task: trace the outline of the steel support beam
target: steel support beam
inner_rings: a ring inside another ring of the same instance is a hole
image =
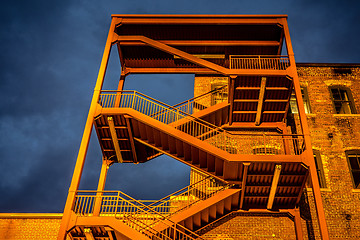
[[[138,162],[137,155],[135,146],[134,139],[131,126],[130,122],[130,118],[132,117],[126,115],[124,116],[125,118],[126,124],[128,132],[129,138],[130,143],[133,156],[133,161],[136,165]]]
[[[108,120],[109,128],[111,135],[111,136],[115,151],[118,162],[122,163],[123,162],[123,158],[122,157],[121,152],[117,135],[114,123],[113,117],[108,117],[107,120]]]
[[[255,124],[255,125],[259,125],[260,124],[261,116],[263,105],[265,93],[266,81],[267,80],[266,77],[262,77],[261,80],[261,84],[260,89],[258,102],[257,109]]]
[[[110,163],[107,159],[103,158],[102,163],[101,172],[100,170],[100,175],[98,183],[96,198],[94,206],[93,215],[95,216],[99,216],[101,208],[102,199],[103,193],[105,186],[107,175],[110,164]]]
[[[303,131],[306,149],[303,154],[309,163],[310,173],[316,209],[320,230],[321,235],[322,239],[329,239],[329,235],[325,217],[324,204],[323,206],[320,190],[316,169],[315,162],[313,155],[309,129],[307,124],[307,120],[306,116],[301,92],[300,83],[298,77],[297,72],[293,50],[290,38],[290,35],[286,19],[282,19],[282,24],[284,27],[284,33],[287,50],[289,57],[290,65],[289,69],[293,78],[295,95],[296,97],[299,114],[300,123]]]
[[[84,228],[84,233],[86,240],[95,240],[94,235],[93,237],[92,230],[89,228]]]
[[[292,214],[294,218],[295,227],[296,239],[298,240],[302,240],[304,239],[303,234],[302,228],[301,221],[300,211],[299,208],[296,208],[291,211],[290,210],[290,214]]]
[[[183,59],[200,66],[214,71],[218,73],[226,76],[237,75],[245,75],[256,76],[260,75],[277,76],[283,76],[288,74],[288,70],[252,69],[230,69],[223,67],[219,65],[194,56],[193,55],[167,45],[160,42],[141,35],[132,35],[128,36],[118,36],[117,39],[120,43],[125,42],[142,42],[161,51],[167,52],[172,55],[175,55]]]
[[[229,92],[228,97],[229,95],[228,101],[230,105],[229,110],[229,125],[231,126],[233,122],[233,114],[234,102],[235,86],[234,88],[236,76],[231,76],[229,79],[229,86],[228,90]]]
[[[220,47],[227,46],[272,46],[277,47],[281,44],[277,41],[249,41],[235,40],[225,41],[219,40],[215,41],[211,40],[159,40],[159,42],[167,45],[174,46],[222,46]],[[133,42],[121,42],[120,46],[146,46],[146,44],[141,42],[131,43]]]
[[[248,168],[250,164],[251,163],[244,163],[243,166],[244,164],[243,176],[241,190],[241,196],[240,198],[239,209],[242,209],[243,207],[244,198],[245,194],[245,190],[247,177]]]
[[[270,187],[270,192],[267,205],[267,209],[272,209],[275,196],[281,171],[281,165],[276,165],[275,168],[274,175],[272,180],[271,189]]]
[[[98,101],[104,80],[110,53],[112,44],[116,21],[113,19],[111,23],[100,67],[91,103],[80,146],[71,182],[67,199],[64,210],[64,212],[59,231],[58,236],[58,240],[64,240],[67,232],[71,217],[73,205],[74,205],[76,192],[78,189],[84,165],[92,131],[94,118]]]

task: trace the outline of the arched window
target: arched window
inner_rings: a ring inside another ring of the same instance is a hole
[[[354,188],[360,188],[360,150],[348,150],[350,151],[346,151],[346,155],[348,162],[354,186]]]
[[[333,86],[335,87],[330,87],[330,91],[332,99],[336,114],[354,114],[356,113],[352,96],[350,91],[348,88],[340,86]]]

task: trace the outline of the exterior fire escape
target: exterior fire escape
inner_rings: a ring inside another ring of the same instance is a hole
[[[84,239],[202,239],[198,231],[231,211],[256,212],[287,212],[293,216],[297,239],[303,239],[298,204],[307,179],[311,179],[322,238],[327,239],[328,235],[309,135],[289,32],[286,15],[113,15],[110,29],[73,176],[58,238]],[[107,172],[110,165],[116,163],[143,163],[152,159],[164,153],[191,167],[197,174],[189,186],[157,201],[140,201],[119,191],[104,191]],[[124,79],[130,74],[148,74],[152,73],[191,73],[197,75],[228,77],[228,84],[173,106],[168,105],[136,91],[123,91]],[[97,190],[84,192],[78,188],[93,127],[96,131],[103,156],[103,162]],[[121,66],[121,75],[117,90],[103,90],[102,86],[112,45],[117,45]],[[296,95],[300,121],[299,126],[288,126],[287,117],[292,90]],[[210,101],[217,96],[227,96],[217,101]]]

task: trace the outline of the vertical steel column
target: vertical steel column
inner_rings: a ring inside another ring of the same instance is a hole
[[[105,186],[108,169],[110,165],[108,160],[104,158],[103,158],[101,170],[99,179],[98,184],[96,196],[93,213],[94,216],[99,216],[101,208],[102,199],[103,197],[103,193]]]
[[[122,107],[120,106],[121,100],[121,92],[123,89],[126,76],[126,75],[123,70],[122,68],[121,74],[118,85],[116,97],[115,102],[115,106],[113,107]]]
[[[98,76],[91,103],[80,146],[74,171],[67,199],[64,210],[61,224],[58,235],[58,240],[64,240],[65,238],[71,222],[72,210],[75,199],[76,191],[78,190],[87,152],[88,147],[93,126],[94,115],[99,97],[102,87],[108,62],[112,44],[115,27],[115,21],[113,18],[112,20],[105,47],[100,67]]]
[[[300,212],[299,208],[296,208],[290,212],[293,215],[294,219],[295,227],[296,239],[299,240],[303,240],[303,233],[302,229],[301,220]]]
[[[297,72],[294,55],[290,39],[289,31],[286,19],[283,23],[285,34],[285,39],[290,62],[290,67],[291,77],[293,77],[294,87],[297,104],[299,112],[299,117],[304,136],[304,138],[306,149],[303,154],[307,160],[309,167],[314,197],[316,208],[317,215],[322,239],[329,239],[328,229],[325,218],[324,208],[321,197],[319,182],[317,177],[317,173],[316,169],[315,162],[312,151],[310,135],[303,103],[300,85],[298,77]]]

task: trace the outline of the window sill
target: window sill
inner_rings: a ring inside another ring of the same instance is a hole
[[[352,189],[352,192],[355,193],[360,193],[360,189]]]
[[[331,189],[327,188],[320,188],[320,192],[331,192]],[[305,189],[309,192],[312,192],[312,188],[307,188]],[[359,190],[360,193],[360,189],[355,189],[358,190]]]
[[[360,114],[333,114],[334,117],[360,117]]]

